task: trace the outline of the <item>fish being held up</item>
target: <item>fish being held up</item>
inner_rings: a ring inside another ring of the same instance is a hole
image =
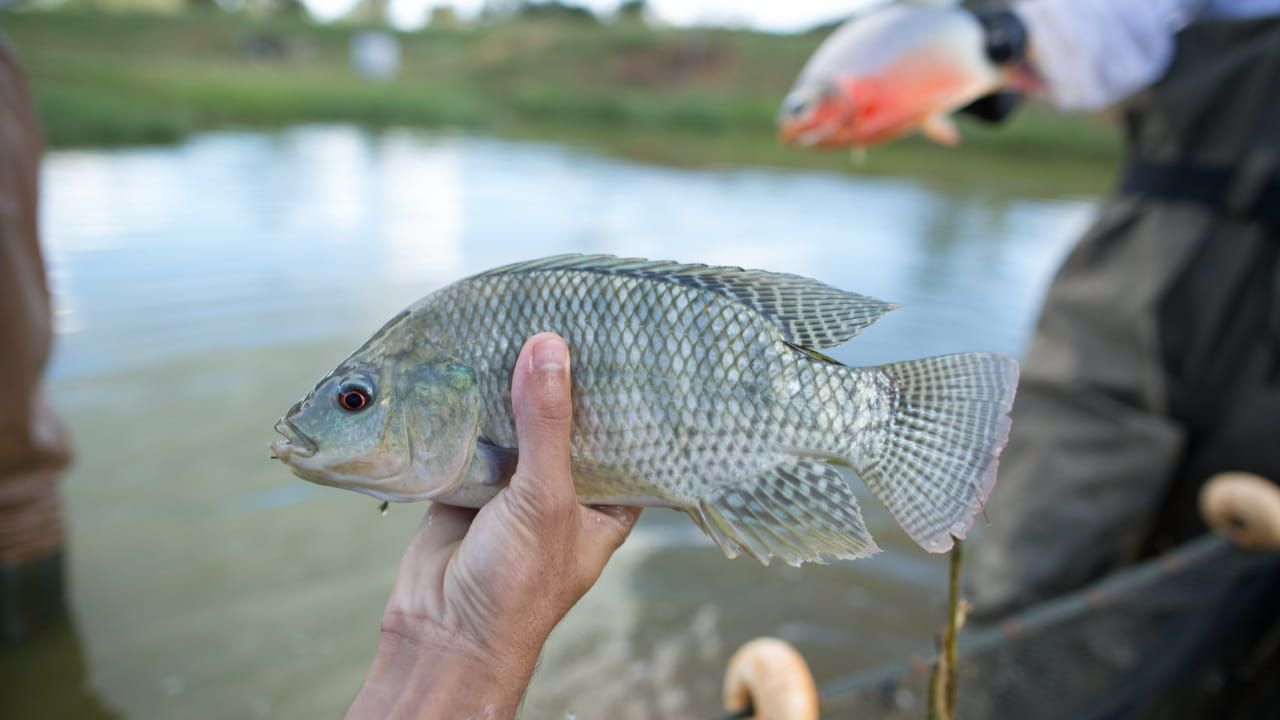
[[[961,140],[949,114],[1003,87],[1029,88],[1032,80],[1023,68],[997,66],[986,55],[984,30],[973,14],[963,9],[899,3],[850,19],[833,32],[810,58],[783,103],[779,116],[779,130],[782,141],[800,146],[864,148],[891,140],[920,129],[926,137],[945,145],[955,145]]]
[[[799,276],[760,271],[597,256],[566,255],[510,265],[464,279],[428,295],[389,321],[279,420],[273,452],[302,478],[392,501],[426,500],[477,508],[500,491],[514,470],[517,446],[510,396],[511,375],[524,340],[541,331],[557,331],[571,347],[573,400],[572,471],[579,499],[586,504],[658,506],[683,510],[732,558],[743,552],[767,563],[774,555],[789,563],[868,556],[877,550],[839,465],[849,465],[910,535],[928,551],[943,552],[964,535],[992,487],[1018,374],[1014,360],[998,354],[966,353],[864,368],[846,367],[816,351],[846,342],[895,306]]]

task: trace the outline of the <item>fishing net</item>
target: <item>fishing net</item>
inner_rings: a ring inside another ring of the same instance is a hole
[[[1222,537],[1210,534],[1189,542],[1171,552],[1119,572],[1084,589],[1035,606],[996,625],[969,628],[959,636],[958,717],[967,720],[994,718],[1067,718],[1085,720],[1112,718],[1280,718],[1280,554],[1240,550]],[[924,716],[931,653],[843,679],[823,688],[823,717],[874,718],[917,720]]]

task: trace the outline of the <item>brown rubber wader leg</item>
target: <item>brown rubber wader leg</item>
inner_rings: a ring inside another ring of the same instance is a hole
[[[1097,224],[1070,254],[1053,282],[1026,361],[1015,404],[1009,442],[1001,460],[997,485],[985,509],[987,520],[969,570],[970,593],[979,618],[996,616],[1079,586],[1135,558],[1176,469],[1185,441],[1183,427],[1168,415],[1155,309],[1163,289],[1179,271],[1208,223],[1198,209],[1160,209],[1127,197],[1108,202]],[[1169,233],[1171,228],[1187,228],[1190,232]]]
[[[42,146],[29,91],[17,61],[0,37],[0,378],[4,379],[3,403],[0,407],[0,645],[19,641],[61,614],[63,610],[61,552],[64,540],[58,493],[58,478],[69,457],[68,441],[62,427],[47,406],[40,390],[40,380],[49,352],[52,332],[50,302],[37,230],[37,182]]]

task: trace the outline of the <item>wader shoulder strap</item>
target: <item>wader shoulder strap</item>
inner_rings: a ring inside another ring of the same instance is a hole
[[[1280,15],[1247,20],[1197,22],[1178,34],[1175,55],[1165,75],[1156,84],[1130,99],[1125,113],[1132,157],[1117,191],[1160,203],[1179,203],[1203,210],[1212,222],[1228,219],[1263,223],[1270,230],[1280,225]]]

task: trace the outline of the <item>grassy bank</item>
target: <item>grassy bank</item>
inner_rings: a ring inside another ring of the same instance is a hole
[[[917,138],[872,151],[866,163],[855,167],[844,153],[817,153],[779,147],[772,132],[775,109],[800,66],[821,40],[819,35],[776,36],[749,32],[655,29],[636,24],[601,25],[563,20],[516,21],[461,28],[433,28],[401,36],[405,65],[397,81],[366,83],[348,68],[348,44],[354,27],[316,25],[293,19],[254,20],[223,13],[171,16],[29,11],[5,14],[2,24],[30,71],[50,145],[63,146],[174,141],[197,129],[227,126],[280,126],[301,122],[348,121],[373,127],[399,125],[454,129],[573,142],[632,157],[679,164],[754,164],[827,169],[855,173],[908,175],[946,183],[986,183],[1048,193],[1097,192],[1105,187],[1118,154],[1114,130],[1098,119],[1069,117],[1040,108],[1027,109],[998,131],[961,121],[966,141],[960,150],[938,149]]]

